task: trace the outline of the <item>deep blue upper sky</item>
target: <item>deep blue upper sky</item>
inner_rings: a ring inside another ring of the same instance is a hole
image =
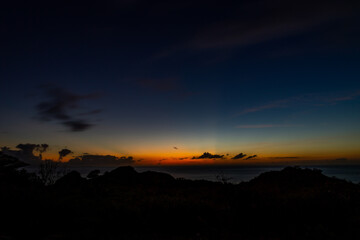
[[[2,112],[0,119],[0,144],[13,146],[21,142],[47,142],[56,147],[70,146],[78,153],[85,152],[153,156],[163,154],[171,156],[174,146],[181,146],[174,154],[178,157],[208,151],[233,154],[244,151],[265,157],[293,155],[304,157],[340,158],[359,159],[360,153],[358,149],[360,128],[360,4],[353,1],[169,1],[114,0],[110,1],[48,1],[44,2],[14,1],[2,3],[1,12],[0,78],[2,83],[0,101]]]

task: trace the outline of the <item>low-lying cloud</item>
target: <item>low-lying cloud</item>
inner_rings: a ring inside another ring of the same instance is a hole
[[[212,154],[208,152],[204,152],[201,156],[196,157],[195,155],[192,159],[220,159],[224,157],[224,155],[222,155]]]
[[[249,156],[243,160],[247,160],[252,159],[257,157],[257,155],[251,155],[253,156]]]
[[[232,158],[230,159],[238,160],[236,159],[241,159],[247,156],[246,154],[240,153],[238,154]]]

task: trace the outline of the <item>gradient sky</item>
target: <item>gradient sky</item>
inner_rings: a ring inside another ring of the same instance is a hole
[[[46,157],[54,157],[58,150],[67,146],[76,156],[84,153],[132,156],[138,160],[137,164],[179,164],[205,163],[238,164],[304,161],[322,162],[337,161],[356,163],[360,158],[360,3],[352,1],[288,1],[284,0],[270,1],[171,1],[113,0],[109,1],[44,1],[8,1],[0,6],[0,60],[1,93],[0,98],[0,146],[14,147],[20,143],[47,143],[51,147]],[[226,155],[221,159],[191,159],[205,152]],[[256,154],[256,158],[235,160],[230,158],[241,152],[250,156]]]

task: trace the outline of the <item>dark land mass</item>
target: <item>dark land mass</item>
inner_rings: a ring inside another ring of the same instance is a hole
[[[216,239],[360,239],[360,185],[323,175],[320,170],[289,167],[282,170],[264,173],[250,181],[237,184],[228,183],[226,178],[220,178],[218,182],[199,180],[176,179],[166,173],[152,172],[137,173],[132,167],[121,167],[100,176],[95,171],[86,178],[82,178],[79,173],[74,171],[69,173],[50,185],[45,185],[38,176],[19,169],[23,164],[16,159],[0,154],[0,202],[1,206],[0,239]]]

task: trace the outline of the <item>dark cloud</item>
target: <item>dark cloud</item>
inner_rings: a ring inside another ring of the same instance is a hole
[[[77,118],[80,116],[90,115],[99,113],[101,110],[99,109],[87,111],[88,112],[79,113],[75,112],[83,108],[79,106],[81,101],[94,99],[99,97],[99,94],[88,94],[84,95],[76,94],[70,92],[64,89],[59,87],[49,86],[43,86],[42,88],[44,91],[45,99],[36,106],[37,110],[38,118],[43,121],[57,121],[64,125],[71,131],[83,131],[89,128],[94,125],[88,122],[88,120]]]
[[[253,155],[251,156],[250,156],[244,159],[244,160],[248,160],[254,158],[258,157],[256,156],[258,155]]]
[[[178,148],[176,147],[172,147],[176,150],[178,150]]]
[[[70,154],[72,153],[72,151],[68,149],[64,148],[66,149],[63,149],[58,152],[59,154],[59,161],[64,157],[65,157]]]
[[[300,157],[294,156],[287,156],[283,157],[269,157],[272,159],[297,159]]]
[[[225,156],[223,155],[212,154],[208,152],[204,152],[201,156],[195,157],[195,156],[191,159],[217,159],[222,158]]]
[[[130,165],[134,163],[135,163],[135,161],[132,156],[127,157],[123,156],[122,157],[118,157],[110,155],[83,155],[72,159],[70,159],[68,163],[71,165],[92,166],[111,166]]]
[[[239,153],[239,154],[233,157],[234,158],[231,158],[236,160],[237,159],[241,159],[245,157],[246,156],[248,155],[241,153]]]
[[[63,125],[67,126],[70,130],[74,132],[83,131],[94,125],[87,122],[84,120],[73,120],[71,121],[67,121],[63,122]]]
[[[104,110],[100,109],[94,109],[96,110],[91,110],[91,111],[80,113],[79,116],[84,116],[98,114],[102,112]]]

